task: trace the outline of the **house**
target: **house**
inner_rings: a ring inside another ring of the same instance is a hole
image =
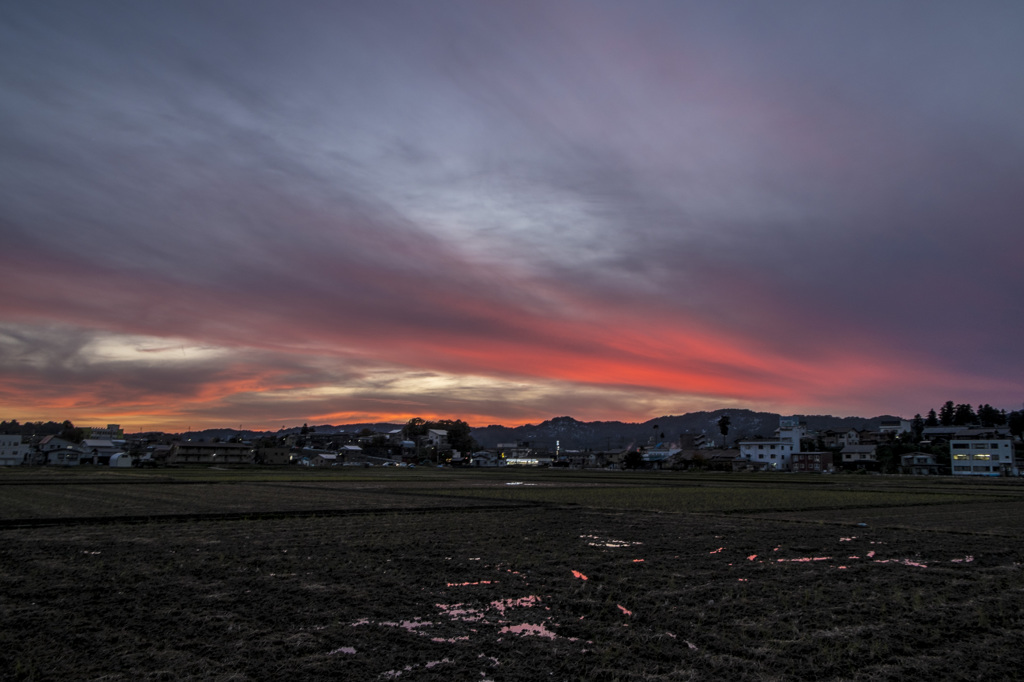
[[[833,452],[800,452],[792,454],[791,463],[791,470],[795,472],[806,473],[821,473],[833,471],[835,465]]]
[[[656,464],[656,468],[660,468],[660,464],[672,458],[676,453],[680,452],[680,448],[671,443],[658,443],[658,444],[645,450],[642,454],[642,458],[644,462]]]
[[[892,434],[898,436],[905,433],[910,433],[912,429],[912,422],[901,418],[882,418],[878,431],[884,434]]]
[[[495,453],[484,451],[479,451],[471,454],[471,465],[474,467],[496,467],[502,464],[502,462]]]
[[[54,435],[47,435],[40,440],[36,447],[46,464],[57,466],[76,466],[80,464],[83,454],[82,448],[77,444]]]
[[[964,426],[938,426],[936,427],[925,427],[922,431],[922,439],[933,443],[940,442],[947,442],[953,438],[957,432],[963,430]]]
[[[960,428],[950,441],[950,455],[953,475],[1016,476],[1020,474],[1016,464],[1013,437],[1008,429],[992,429]]]
[[[20,435],[6,435],[0,435],[0,466],[17,466],[23,464],[26,460],[29,450],[29,446],[22,443]]]
[[[440,450],[445,450],[448,446],[448,434],[447,430],[437,429],[429,429],[425,437],[428,445]]]
[[[116,445],[111,439],[97,439],[89,438],[82,441],[81,445],[82,455],[82,461],[105,465],[109,463],[109,458],[116,453],[121,452],[121,448]]]
[[[900,462],[900,473],[912,475],[935,475],[939,473],[939,466],[934,455],[929,453],[917,452],[901,455]]]
[[[879,467],[876,454],[877,446],[869,444],[861,444],[859,445],[850,445],[843,448],[841,452],[841,462],[844,468],[851,469],[864,469],[875,470]]]
[[[310,458],[310,465],[316,467],[321,467],[336,466],[339,462],[339,457],[337,454],[325,453],[320,453]]]
[[[860,444],[860,432],[854,428],[848,429],[839,429],[835,430],[831,429],[822,432],[822,442],[825,447],[830,448],[842,448],[849,445],[856,445]]]

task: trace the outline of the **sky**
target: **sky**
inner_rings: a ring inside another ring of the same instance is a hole
[[[1020,410],[1024,390],[1024,3],[1008,1],[604,2],[352,1],[40,2],[0,4],[0,417],[172,431],[220,426],[250,429],[432,418],[463,419],[473,425],[535,423],[554,416],[631,421],[702,410],[745,408],[783,413],[913,417],[948,400]]]

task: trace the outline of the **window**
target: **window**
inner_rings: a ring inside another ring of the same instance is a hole
[[[771,454],[771,459],[775,459],[776,458],[776,454],[774,453]]]
[[[991,443],[990,446],[993,449],[998,449],[1000,446],[1000,444],[998,443]]]
[[[776,445],[771,445],[770,448],[771,449],[773,450],[776,449]]]
[[[984,449],[988,447],[988,443],[976,443],[972,445],[974,446],[973,447],[977,449]]]
[[[761,450],[765,449],[764,448],[764,446],[762,445],[758,445],[758,449]]]
[[[970,458],[971,457],[967,454],[959,453],[953,455],[953,459],[956,460],[966,460]]]
[[[964,449],[969,448],[969,444],[965,443],[953,443],[951,447],[959,449]]]
[[[759,459],[764,459],[765,457],[763,453],[760,453],[758,456]]]
[[[973,458],[976,460],[989,460],[991,459],[991,455],[986,453],[975,453]]]

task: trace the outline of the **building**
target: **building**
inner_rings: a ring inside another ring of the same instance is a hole
[[[978,476],[1018,476],[1019,472],[1015,459],[1013,437],[1007,429],[965,429],[961,428],[950,441],[950,453],[952,473],[955,476],[973,475]]]
[[[901,455],[900,462],[900,473],[912,475],[935,475],[939,473],[939,466],[934,456],[930,453],[916,452]]]
[[[787,471],[791,469],[792,454],[801,452],[801,440],[805,434],[805,428],[794,418],[781,418],[779,427],[776,432],[776,438],[770,439],[740,441],[740,455],[736,463],[742,467],[751,468],[758,470]]]
[[[57,466],[75,466],[81,463],[83,452],[80,446],[70,441],[61,438],[55,435],[49,435],[42,438],[37,445],[37,449],[47,464]]]
[[[89,438],[82,441],[81,446],[82,453],[81,457],[83,462],[96,464],[107,465],[111,456],[121,451],[121,448],[117,446],[114,442],[108,439],[95,439]]]
[[[251,446],[241,443],[220,442],[216,443],[186,441],[177,443],[172,448],[167,461],[171,464],[201,464],[210,465],[251,464],[254,458]]]
[[[834,457],[832,452],[799,452],[793,454],[791,460],[791,470],[795,472],[806,473],[819,473],[832,472],[835,466]]]
[[[910,433],[913,425],[911,421],[899,418],[885,418],[880,421],[878,432],[885,434],[892,434],[898,436],[905,433]]]
[[[861,444],[859,445],[852,445],[844,447],[841,452],[841,462],[844,468],[851,469],[860,469],[877,470],[878,466],[877,455],[877,446],[869,444]]]
[[[122,428],[117,424],[108,424],[105,428],[99,427],[88,427],[84,429],[87,438],[105,440],[119,440],[124,438],[124,433]]]
[[[851,445],[856,445],[860,444],[860,432],[854,428],[847,429],[827,430],[822,433],[822,442],[825,448],[842,448]]]
[[[23,444],[20,435],[0,435],[0,466],[17,466],[25,463],[29,450],[29,445]]]

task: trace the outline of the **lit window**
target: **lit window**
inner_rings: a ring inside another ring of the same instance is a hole
[[[953,459],[956,460],[966,460],[970,458],[970,456],[966,454],[960,453],[958,453],[953,455]]]
[[[974,459],[979,460],[989,460],[991,459],[991,455],[986,453],[975,453],[974,455]]]

